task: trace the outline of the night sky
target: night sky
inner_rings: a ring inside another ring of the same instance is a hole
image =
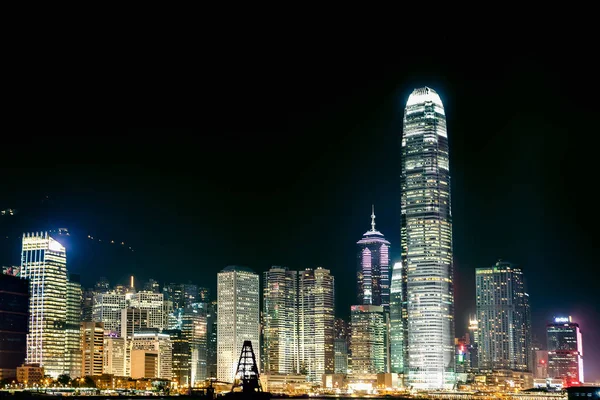
[[[250,61],[242,55],[237,62],[214,60],[187,83],[169,67],[169,79],[150,85],[159,70],[125,74],[135,82],[109,101],[107,94],[49,105],[37,119],[36,133],[20,132],[10,135],[3,144],[0,206],[17,208],[18,215],[0,218],[0,232],[4,238],[0,261],[2,265],[17,264],[20,250],[18,237],[23,231],[68,228],[68,270],[81,275],[84,286],[92,286],[99,276],[107,276],[112,283],[125,283],[131,273],[140,282],[151,277],[163,283],[190,281],[216,290],[216,273],[227,265],[245,265],[261,273],[274,264],[296,269],[321,266],[330,269],[336,278],[336,314],[347,319],[355,297],[356,243],[370,227],[371,204],[375,204],[376,226],[392,244],[392,261],[399,260],[400,229],[399,146],[404,105],[413,88],[428,86],[439,92],[447,114],[451,158],[453,230],[456,279],[456,335],[464,334],[469,314],[475,311],[474,268],[491,266],[500,258],[523,266],[530,293],[534,333],[545,346],[544,324],[556,315],[570,315],[582,325],[586,381],[600,378],[600,302],[598,298],[597,227],[600,223],[597,187],[599,137],[596,65],[580,54],[561,52],[509,56],[506,48],[491,55],[474,54],[466,59],[443,53],[428,58],[410,57],[390,64],[375,57],[369,61],[323,53],[313,58],[271,56],[268,62]],[[174,128],[124,130],[125,126],[196,126],[188,131]],[[131,110],[131,120],[124,124],[110,118],[113,109],[121,116]],[[94,84],[100,87],[111,78],[104,77]],[[87,234],[104,241],[88,240]]]

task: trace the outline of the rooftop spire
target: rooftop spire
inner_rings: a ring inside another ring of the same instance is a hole
[[[371,216],[372,220],[371,225],[371,231],[375,231],[375,218],[374,209],[374,205],[372,205],[372,212]]]

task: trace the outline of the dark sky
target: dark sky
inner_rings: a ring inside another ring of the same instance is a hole
[[[570,315],[582,326],[587,379],[600,380],[600,314],[598,297],[597,212],[598,136],[597,66],[586,52],[576,50],[513,54],[508,46],[486,55],[475,51],[464,57],[445,50],[429,57],[409,56],[391,63],[378,57],[338,56],[325,50],[311,57],[298,54],[215,57],[202,66],[143,69],[128,68],[103,74],[65,73],[67,85],[46,75],[35,79],[41,95],[34,100],[20,93],[15,109],[30,107],[37,112],[23,112],[36,126],[7,135],[3,147],[0,205],[19,209],[15,217],[1,217],[0,226],[9,236],[27,230],[66,227],[72,234],[69,245],[69,271],[82,274],[82,282],[88,287],[102,274],[117,284],[133,273],[139,280],[190,281],[215,289],[217,271],[230,264],[247,265],[259,273],[276,264],[295,269],[329,267],[336,278],[337,315],[347,317],[354,298],[355,243],[369,227],[371,203],[375,205],[377,227],[392,243],[392,258],[398,260],[400,238],[399,143],[404,105],[412,89],[426,85],[439,92],[446,110],[451,153],[453,230],[456,277],[456,334],[465,332],[468,314],[474,312],[474,268],[490,266],[500,258],[522,265],[529,285],[534,332],[544,344],[544,324],[555,315]],[[18,262],[18,239],[6,239],[0,264]],[[122,247],[84,239],[87,235],[128,244]],[[124,129],[129,126],[165,126],[160,129]],[[168,126],[194,126],[188,131]],[[68,92],[55,101],[52,94]]]

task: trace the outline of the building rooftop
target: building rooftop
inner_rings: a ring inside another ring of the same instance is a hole
[[[229,272],[233,271],[244,272],[248,272],[253,273],[255,272],[251,269],[247,267],[241,266],[228,266],[221,271],[222,272]]]
[[[436,91],[428,87],[421,88],[417,88],[413,90],[407,101],[406,107],[418,104],[422,104],[426,102],[432,102],[438,106],[443,107],[442,101]]]

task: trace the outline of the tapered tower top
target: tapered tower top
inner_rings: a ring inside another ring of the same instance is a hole
[[[406,105],[407,107],[418,104],[422,104],[428,102],[432,102],[438,106],[443,107],[441,99],[436,91],[428,87],[421,88],[415,88],[409,97]]]

